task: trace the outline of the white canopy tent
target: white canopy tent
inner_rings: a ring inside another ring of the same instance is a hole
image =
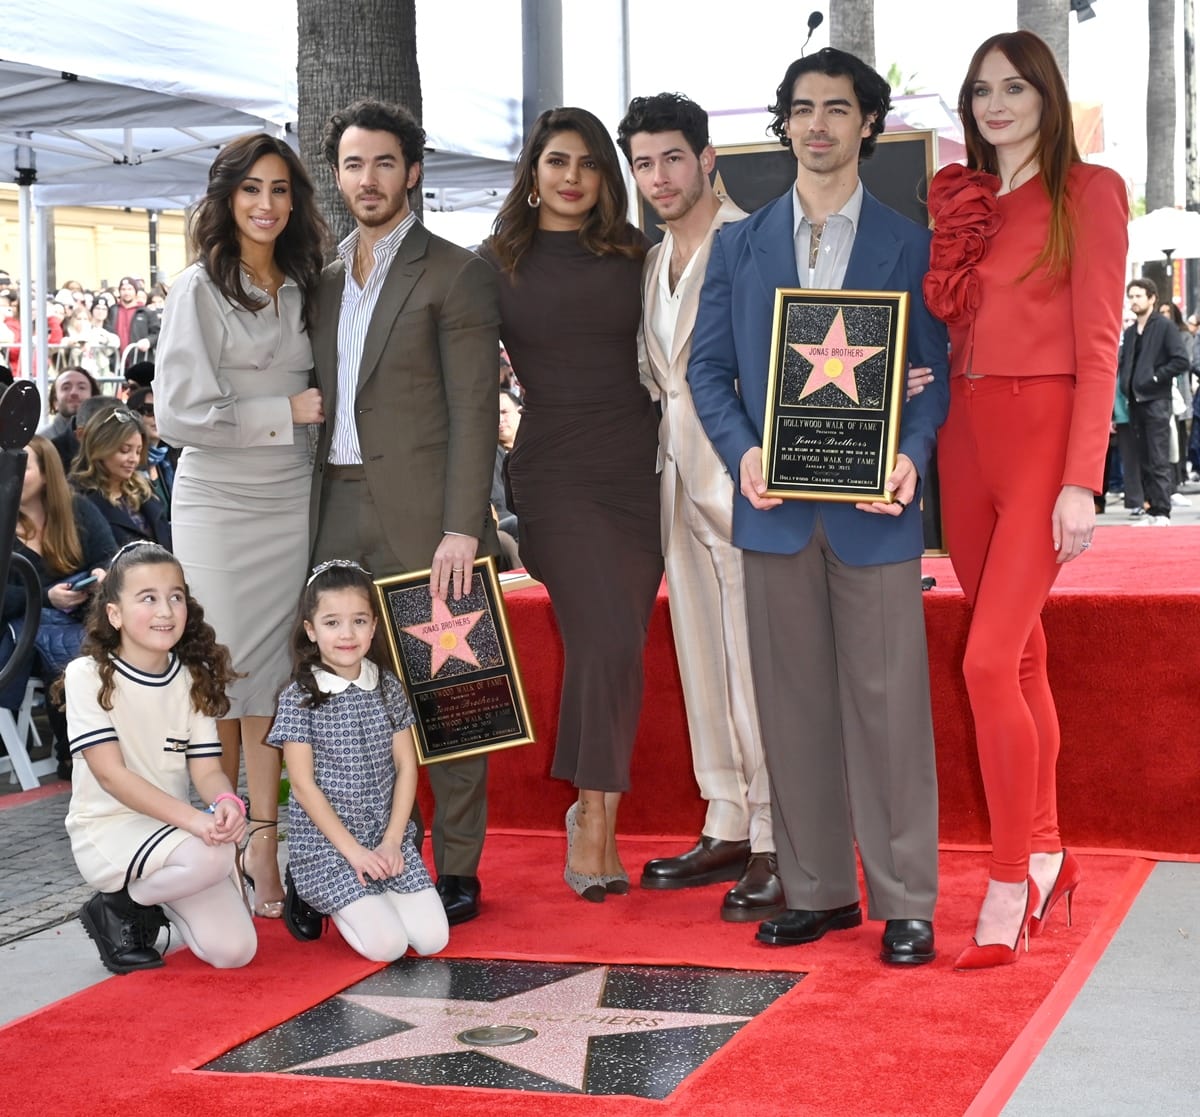
[[[44,296],[33,313],[31,287],[46,294],[46,265],[39,207],[71,200],[107,201],[158,209],[185,204],[203,190],[213,151],[231,137],[255,129],[282,135],[295,110],[295,35],[261,36],[252,43],[201,12],[180,13],[162,5],[130,3],[98,21],[94,7],[79,0],[63,0],[52,7],[20,4],[7,14],[0,72],[0,152],[11,149],[13,176],[19,187],[23,271],[35,281],[21,286],[25,338],[36,339],[36,367],[44,401],[47,362]],[[32,345],[21,346],[22,372],[29,375]],[[71,27],[88,29],[86,35],[63,33]],[[32,245],[39,245],[37,262],[32,261]]]
[[[42,246],[41,209],[66,204],[113,204],[153,209],[186,207],[204,192],[210,160],[225,141],[251,130],[287,135],[297,118],[295,0],[271,0],[257,8],[251,25],[239,23],[231,3],[197,4],[156,0],[126,0],[99,20],[91,0],[56,0],[55,5],[16,5],[6,16],[0,63],[0,176],[7,162],[19,187],[23,270],[35,282],[22,284],[22,319],[35,322],[30,287],[47,292],[45,249],[32,261],[33,245]],[[425,166],[425,203],[428,209],[451,211],[474,205],[492,205],[507,192],[520,142],[519,97],[504,98],[471,86],[462,75],[477,74],[491,86],[496,84],[495,41],[478,45],[491,66],[469,65],[444,5],[418,0],[428,151]],[[38,339],[37,369],[43,382],[46,368],[45,298],[39,298],[33,335]],[[31,345],[22,345],[22,366],[28,373]]]

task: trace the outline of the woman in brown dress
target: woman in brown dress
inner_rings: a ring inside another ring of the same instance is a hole
[[[547,587],[566,652],[553,776],[572,781],[580,793],[567,814],[568,853],[565,880],[579,894],[594,903],[630,887],[615,846],[617,808],[629,782],[630,760],[640,712],[646,630],[662,575],[656,470],[657,422],[650,399],[638,380],[637,335],[641,311],[640,278],[646,242],[626,220],[627,196],[614,143],[597,117],[579,108],[561,108],[545,111],[535,123],[516,168],[515,183],[482,250],[501,275],[501,335],[515,372],[526,392],[522,421],[508,465],[514,505],[521,527],[521,560]]]

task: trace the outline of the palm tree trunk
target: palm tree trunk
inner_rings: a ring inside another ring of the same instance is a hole
[[[1145,198],[1147,212],[1176,204],[1174,161],[1176,122],[1175,40],[1175,0],[1148,0],[1149,32],[1148,74],[1146,119],[1147,161]],[[1161,302],[1170,298],[1166,264],[1161,261],[1145,267],[1144,272],[1158,283]]]
[[[1065,80],[1069,80],[1069,23],[1070,5],[1069,0],[1018,0],[1017,11],[1018,28],[1035,33],[1047,43],[1057,59]]]
[[[1196,0],[1183,0],[1184,26],[1183,49],[1185,129],[1185,205],[1188,210],[1200,211],[1200,144],[1196,79],[1197,57],[1196,24]],[[1186,262],[1185,306],[1193,313],[1200,311],[1200,261],[1193,259]]]
[[[327,0],[297,0],[299,47],[298,57],[299,135],[302,156],[312,177],[318,201],[337,240],[345,236],[353,226],[322,152],[322,135],[327,119],[335,112],[364,97],[401,103],[420,121],[422,117],[421,85],[416,52],[415,0],[357,0],[352,4],[331,3]],[[410,204],[420,214],[421,193],[419,187],[410,196]]]
[[[830,0],[830,45],[854,55],[869,65],[875,68],[874,0]]]

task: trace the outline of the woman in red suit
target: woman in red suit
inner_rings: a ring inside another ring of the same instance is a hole
[[[958,99],[968,153],[967,167],[948,165],[932,181],[928,203],[935,227],[925,293],[930,309],[949,324],[952,352],[951,408],[938,442],[946,543],[972,613],[963,669],[972,708],[992,832],[989,882],[972,943],[957,960],[957,969],[974,969],[1014,962],[1023,933],[1037,931],[1064,895],[1069,922],[1071,895],[1081,879],[1078,863],[1062,845],[1058,830],[1055,779],[1060,730],[1046,672],[1046,645],[1040,615],[1061,564],[1076,559],[1091,546],[1095,512],[1093,494],[1102,490],[1121,318],[1129,207],[1124,183],[1113,171],[1082,162],[1075,143],[1067,89],[1050,48],[1029,31],[989,37],[976,51]]]

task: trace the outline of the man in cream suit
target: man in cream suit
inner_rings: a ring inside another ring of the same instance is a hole
[[[707,112],[680,94],[634,98],[618,130],[618,141],[631,164],[639,190],[668,226],[663,242],[649,250],[643,274],[644,383],[661,408],[660,451],[663,544],[674,633],[697,781],[709,808],[698,843],[682,855],[647,862],[641,881],[644,888],[674,889],[736,880],[720,906],[722,919],[739,922],[764,919],[783,910],[783,893],[777,872],[767,773],[758,725],[748,643],[741,552],[731,544],[732,480],[696,417],[685,378],[697,305],[714,235],[723,224],[747,216],[734,203],[717,197],[709,181],[716,155],[709,142]]]
[[[425,133],[403,107],[362,100],[331,118],[324,136],[325,154],[356,225],[323,275],[312,341],[316,371],[327,417],[317,448],[312,510],[315,561],[346,557],[360,562],[377,577],[430,568],[436,595],[460,597],[476,556],[499,553],[489,500],[496,444],[496,381],[499,317],[494,271],[478,257],[428,232],[408,207],[408,194],[420,181]],[[486,757],[437,763],[427,769],[435,799],[432,839],[438,889],[451,924],[477,915],[480,889],[477,873],[486,822]]]

